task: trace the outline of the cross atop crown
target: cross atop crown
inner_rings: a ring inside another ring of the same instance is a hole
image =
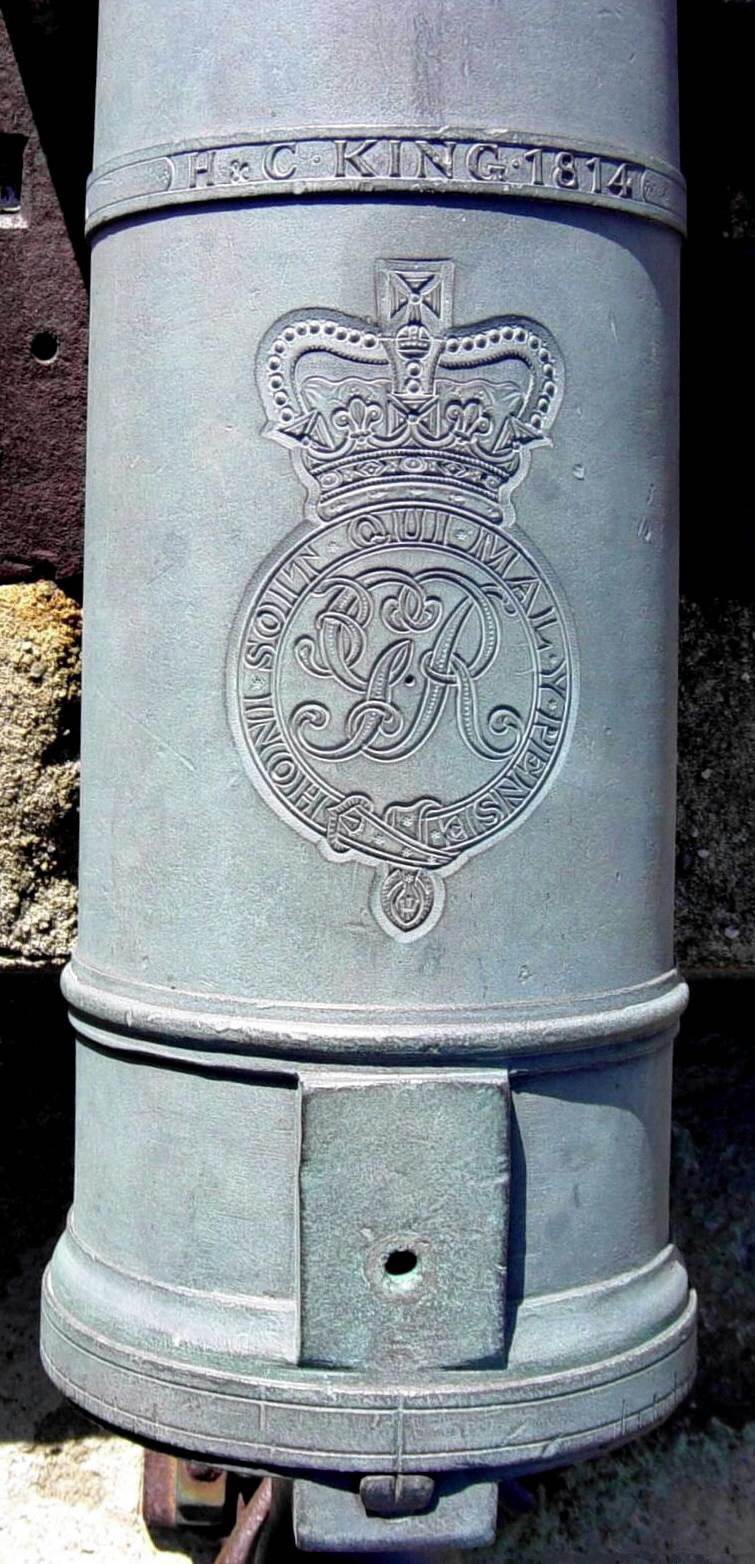
[[[299,311],[278,321],[262,342],[258,367],[260,387],[268,418],[265,433],[289,448],[308,492],[310,513],[319,521],[387,499],[448,501],[449,493],[482,516],[510,525],[515,519],[510,495],[527,474],[532,448],[550,442],[548,435],[563,394],[563,364],[558,348],[548,330],[526,317],[500,316],[455,329],[452,324],[454,263],[446,259],[380,260],[376,266],[376,322],[321,309]]]

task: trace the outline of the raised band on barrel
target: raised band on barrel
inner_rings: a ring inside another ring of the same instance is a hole
[[[548,200],[621,211],[664,223],[685,232],[685,184],[680,172],[661,160],[647,160],[625,149],[586,144],[551,134],[492,130],[401,129],[384,128],[281,130],[276,138],[256,133],[223,142],[201,137],[191,142],[148,148],[95,169],[87,185],[87,229],[135,212],[186,203],[271,196],[301,197],[317,193],[370,195],[389,191]]]

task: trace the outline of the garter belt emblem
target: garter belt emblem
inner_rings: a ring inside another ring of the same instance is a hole
[[[288,533],[252,580],[241,607],[229,657],[229,706],[235,735],[251,780],[276,813],[334,862],[353,858],[374,870],[366,897],[382,931],[401,942],[426,935],[443,912],[446,879],[474,855],[503,837],[541,800],[566,748],[575,699],[575,655],[565,606],[539,553],[517,526],[512,497],[553,424],[563,392],[563,363],[551,334],[534,320],[508,315],[456,328],[452,322],[453,262],[411,259],[377,262],[375,322],[323,309],[302,310],[279,320],[261,343],[257,371],[269,437],[287,447],[307,496],[303,522]]]

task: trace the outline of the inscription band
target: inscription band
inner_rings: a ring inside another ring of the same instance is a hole
[[[515,131],[369,129],[281,131],[275,139],[255,133],[222,142],[200,138],[194,142],[154,147],[97,168],[87,182],[86,231],[133,213],[196,202],[267,197],[305,197],[313,194],[436,193],[554,201],[620,211],[663,223],[683,233],[685,226],[685,183],[679,171],[660,161],[646,161],[623,150],[571,141],[550,135]]]

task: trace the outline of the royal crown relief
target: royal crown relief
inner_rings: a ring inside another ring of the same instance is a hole
[[[374,868],[369,904],[380,927],[395,940],[410,941],[428,932],[443,912],[446,878],[514,827],[542,799],[564,753],[575,712],[575,652],[566,612],[541,557],[515,524],[512,494],[526,476],[535,448],[547,445],[563,391],[563,363],[551,333],[533,320],[508,315],[456,329],[452,323],[453,262],[410,259],[376,263],[377,323],[317,308],[280,319],[261,344],[257,370],[269,437],[287,446],[306,491],[305,518],[256,574],[244,598],[229,658],[230,706],[236,737],[253,783],[275,812],[334,861],[355,859]]]

